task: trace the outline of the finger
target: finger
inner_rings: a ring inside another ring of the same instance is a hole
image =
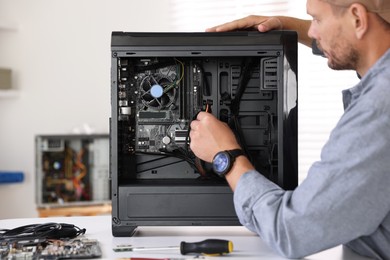
[[[200,121],[207,117],[212,116],[212,114],[202,111],[200,112],[199,112],[197,116],[197,120]]]
[[[206,29],[206,32],[221,32],[247,29],[251,28],[253,29],[257,29],[258,24],[262,22],[263,22],[263,20],[268,18],[256,16],[251,15],[253,16],[248,16],[244,18],[238,19],[231,22],[226,23],[219,25]]]
[[[252,26],[249,26],[248,22],[244,20],[244,21],[240,19],[241,20],[236,20],[232,22],[230,22],[223,24],[219,25],[206,29],[206,32],[223,32],[239,30],[247,29],[251,27]],[[256,29],[255,27],[254,29]]]
[[[198,127],[199,121],[197,120],[193,120],[190,125],[191,130],[192,130],[196,131]]]
[[[261,32],[266,32],[272,30],[282,30],[283,28],[282,22],[281,22],[279,18],[275,17],[272,17],[268,19],[259,24],[258,23],[257,29]]]

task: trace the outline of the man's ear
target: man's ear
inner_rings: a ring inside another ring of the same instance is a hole
[[[349,13],[351,20],[350,20],[352,24],[352,28],[354,28],[356,38],[358,39],[362,39],[368,29],[369,15],[367,9],[362,5],[358,3],[353,3],[349,8]]]

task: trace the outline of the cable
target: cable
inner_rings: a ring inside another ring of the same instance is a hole
[[[12,229],[6,229],[0,230],[0,242],[18,241],[23,240],[46,239],[51,239],[72,238],[76,237],[80,235],[85,234],[86,228],[82,229],[72,224],[62,223],[50,223],[38,224],[33,224],[22,226]]]
[[[180,83],[184,76],[184,63],[179,60],[175,58],[174,57],[175,61],[176,61],[180,63],[181,67],[181,74],[179,78],[175,79],[175,81],[170,84],[169,84],[164,88],[163,93],[167,93],[168,91],[174,87],[175,87]],[[179,74],[180,70],[178,69],[180,68],[179,65],[176,65],[176,75]],[[167,77],[168,75],[169,71],[168,73],[167,71]]]
[[[239,117],[239,109],[241,100],[244,92],[246,88],[257,65],[258,65],[259,59],[257,58],[247,57],[249,58],[244,59],[241,66],[242,67],[242,71],[238,82],[238,86],[236,90],[235,96],[231,103],[230,108],[231,114],[231,118],[228,124],[235,134],[238,142],[244,151],[246,155],[252,161],[249,154],[243,132],[240,124],[238,119]]]

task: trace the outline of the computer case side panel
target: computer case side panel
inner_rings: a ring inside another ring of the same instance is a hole
[[[283,79],[281,87],[281,91],[278,92],[279,108],[280,114],[279,112],[278,125],[280,126],[278,130],[278,146],[279,151],[283,151],[279,155],[279,165],[282,169],[277,183],[286,190],[292,190],[298,185],[298,65],[298,57],[297,34],[292,34],[287,36],[283,35],[281,38],[281,43],[283,47],[284,63],[279,74]]]
[[[111,63],[111,68],[113,68],[111,71],[111,116],[109,120],[110,140],[110,178],[112,186],[111,190],[112,206],[112,231],[114,235],[125,229],[125,226],[120,225],[120,220],[118,216],[119,207],[118,206],[118,189],[119,185],[118,180],[118,159],[119,161],[118,154],[118,100],[117,96],[118,76],[117,68],[117,57],[112,52]],[[120,230],[115,230],[116,225],[121,226]]]

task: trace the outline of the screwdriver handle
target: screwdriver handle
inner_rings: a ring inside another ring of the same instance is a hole
[[[233,251],[233,244],[231,241],[218,239],[208,239],[199,242],[195,242],[191,243],[182,241],[180,245],[180,250],[181,254],[185,255],[191,253],[195,253],[211,255],[220,255],[229,253]]]

